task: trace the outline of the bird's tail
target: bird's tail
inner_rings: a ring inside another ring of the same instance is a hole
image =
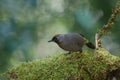
[[[86,43],[87,46],[92,49],[95,49],[95,45],[94,44],[93,45],[90,41]]]
[[[95,49],[95,45],[85,38],[84,37],[85,43],[87,46],[88,47],[92,49]]]

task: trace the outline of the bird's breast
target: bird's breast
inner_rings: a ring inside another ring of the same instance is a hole
[[[65,50],[68,51],[80,51],[83,45],[84,44],[79,44],[72,42],[71,43],[67,42],[66,43],[62,43],[58,44],[59,46],[60,47]]]

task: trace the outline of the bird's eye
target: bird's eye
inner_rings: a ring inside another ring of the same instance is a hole
[[[58,43],[58,40],[55,36],[52,40],[57,43]]]

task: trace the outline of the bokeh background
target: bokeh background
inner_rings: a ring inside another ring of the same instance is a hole
[[[47,41],[51,39],[54,34],[76,32],[80,33],[87,37],[88,39],[94,43],[94,37],[96,32],[98,32],[101,27],[105,24],[106,24],[118,0],[0,0],[0,73],[4,72],[14,66],[18,65],[22,62],[28,62],[36,59],[40,59],[50,55],[52,55],[56,53],[62,53],[66,52],[64,51],[58,47],[55,43],[48,43]],[[104,48],[110,51],[112,55],[120,56],[120,18],[119,15],[114,26],[111,31],[108,32],[102,39],[102,44]]]

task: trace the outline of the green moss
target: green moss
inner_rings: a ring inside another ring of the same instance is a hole
[[[106,50],[102,49],[100,49],[95,52],[90,52],[90,51],[82,53],[83,54],[78,53],[66,54],[57,54],[51,57],[48,57],[43,59],[30,62],[26,63],[22,63],[22,64],[16,67],[15,67],[7,72],[1,75],[7,77],[7,79],[14,80],[82,80],[80,79],[89,80],[105,80],[107,75],[107,71],[114,70],[120,67],[120,64],[118,64],[120,60],[119,57],[114,56],[110,54]],[[117,64],[115,63],[118,62]]]

